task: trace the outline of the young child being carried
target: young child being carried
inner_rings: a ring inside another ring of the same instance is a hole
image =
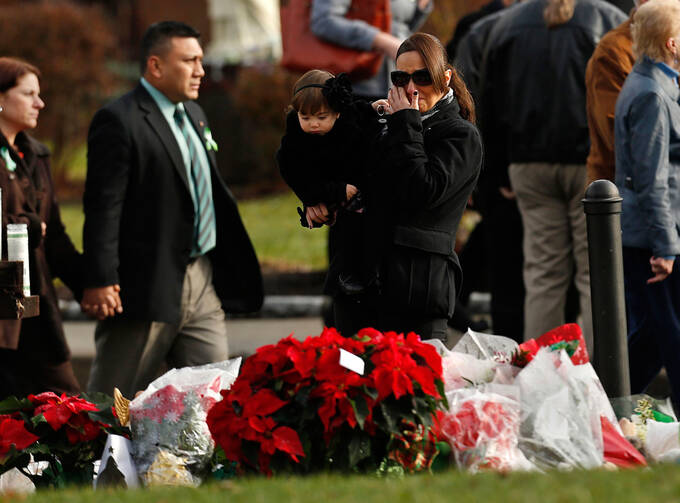
[[[302,202],[304,208],[298,208],[302,225],[309,228],[322,226],[309,217],[307,209],[312,208],[318,212],[320,207],[328,211],[328,224],[333,226],[329,243],[329,280],[334,281],[330,276],[337,275],[337,282],[341,290],[348,294],[359,293],[364,289],[361,278],[362,262],[360,246],[353,246],[353,241],[360,242],[359,237],[363,231],[363,206],[361,192],[367,142],[356,121],[350,82],[345,74],[335,77],[327,71],[311,70],[304,74],[294,85],[293,94],[286,120],[286,131],[276,156],[282,177]]]

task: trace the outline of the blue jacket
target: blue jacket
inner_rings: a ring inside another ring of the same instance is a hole
[[[680,254],[680,106],[678,102],[680,90],[667,74],[646,56],[634,66],[633,70],[626,80],[617,101],[615,112],[615,128],[616,184],[623,198],[622,221],[623,245],[651,250],[655,256],[672,256]]]
[[[312,4],[310,26],[313,33],[323,39],[341,46],[366,51],[370,51],[375,37],[379,30],[360,20],[351,20],[344,17],[351,6],[351,0],[313,0]],[[406,39],[422,25],[433,8],[434,0],[431,0],[425,10],[421,11],[416,0],[390,0],[390,7],[392,23],[391,28],[392,35],[401,40]],[[389,78],[390,72],[395,69],[395,62],[386,56],[381,67],[374,77],[358,82],[352,82],[353,89],[355,94],[362,97],[387,97],[388,90],[391,85]]]

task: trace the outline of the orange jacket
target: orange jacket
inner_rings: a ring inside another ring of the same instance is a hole
[[[587,115],[591,145],[587,163],[587,183],[600,179],[607,179],[614,181],[615,166],[614,143],[614,113],[616,101],[626,78],[631,71],[635,62],[632,50],[631,18],[605,35],[595,49],[586,69],[586,99]]]

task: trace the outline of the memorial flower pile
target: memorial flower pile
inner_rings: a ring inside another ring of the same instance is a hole
[[[110,398],[99,394],[91,401],[83,397],[60,395],[50,392],[46,392],[21,399],[12,397],[0,402],[0,474],[15,467],[31,479],[38,486],[62,486],[66,483],[92,480],[93,462],[100,457],[106,438],[106,432],[114,422]],[[45,462],[37,472],[27,468],[32,461]]]
[[[433,445],[435,440],[431,434],[434,413],[446,404],[443,388],[441,358],[434,347],[421,341],[416,334],[383,333],[366,328],[351,338],[344,338],[333,328],[301,342],[290,336],[276,344],[262,347],[243,364],[240,375],[229,390],[222,391],[223,399],[210,410],[207,420],[214,441],[223,448],[226,459],[237,463],[240,470],[268,473],[287,471],[303,473],[321,470],[376,470],[385,459],[414,460],[408,470],[427,469],[437,454],[436,449],[422,449],[428,456],[404,456],[404,449],[417,431],[417,441]]]

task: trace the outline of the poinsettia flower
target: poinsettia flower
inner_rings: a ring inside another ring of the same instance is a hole
[[[287,349],[286,355],[293,364],[294,369],[298,375],[300,380],[310,377],[316,364],[317,356],[315,349],[304,349],[301,344],[298,346],[292,346]]]
[[[248,418],[248,422],[251,427],[247,432],[245,438],[248,440],[259,442],[263,453],[272,455],[278,450],[284,452],[290,456],[294,461],[298,462],[298,456],[304,457],[304,451],[297,432],[289,427],[279,425],[270,417],[259,417],[256,416]]]
[[[23,419],[16,419],[6,415],[0,419],[0,459],[8,453],[13,445],[18,450],[25,449],[37,441],[39,437],[30,432],[26,428]]]
[[[66,393],[59,396],[52,392],[45,392],[38,395],[29,395],[28,399],[35,404],[39,404],[34,411],[34,416],[42,414],[45,419],[55,432],[58,430],[74,415],[82,412],[99,411],[96,405],[83,399],[73,396],[66,396]]]
[[[379,395],[378,399],[382,400],[392,392],[397,399],[404,395],[414,393],[412,382],[417,382],[425,394],[438,398],[440,397],[435,385],[435,378],[441,378],[441,358],[435,358],[425,347],[418,347],[418,351],[425,362],[430,361],[437,367],[437,375],[431,367],[423,365],[418,365],[411,354],[418,354],[412,346],[418,340],[414,333],[409,339],[393,332],[387,332],[384,336],[371,358],[376,367],[371,375],[376,385]]]
[[[90,441],[96,439],[102,432],[100,424],[91,420],[90,418],[83,414],[77,414],[72,416],[68,423],[68,426],[65,430],[69,443],[74,444]]]
[[[257,357],[257,360],[263,361],[271,366],[271,373],[275,376],[281,372],[289,361],[287,357],[286,352],[282,350],[283,347],[292,345],[294,340],[291,335],[287,338],[282,340],[276,345],[268,345],[258,348],[256,353]]]
[[[241,461],[242,456],[241,447],[241,442],[244,432],[248,427],[247,421],[236,414],[233,404],[226,396],[225,399],[215,404],[208,412],[206,421],[214,441],[223,448],[226,458],[232,461],[237,462]],[[229,392],[224,390],[221,394],[225,395]]]
[[[442,361],[441,357],[433,345],[421,341],[420,336],[411,331],[406,338],[407,345],[412,349],[414,353],[422,358],[430,369],[434,372],[434,374],[440,378],[442,377]]]
[[[357,337],[361,339],[366,338],[373,339],[375,338],[383,335],[382,333],[374,328],[369,327],[365,327],[367,328],[360,329],[358,333],[357,332]]]
[[[247,418],[254,416],[265,416],[271,414],[279,409],[288,402],[279,399],[273,391],[269,389],[261,389],[243,404],[243,410],[242,417]]]
[[[331,433],[340,426],[346,422],[353,429],[357,424],[357,419],[354,409],[351,404],[350,399],[356,397],[349,394],[353,392],[356,395],[361,386],[366,383],[367,380],[358,375],[349,375],[346,381],[326,382],[321,383],[312,392],[310,396],[317,397],[321,397],[323,401],[318,410],[318,414],[324,426],[324,432]],[[371,401],[370,397],[363,396],[364,400],[368,403],[370,408]]]
[[[378,401],[392,394],[398,399],[402,396],[414,393],[412,381],[408,374],[408,371],[417,367],[416,363],[411,359],[409,354],[398,347],[396,339],[387,339],[383,350],[375,352],[370,359],[375,364],[375,368],[371,374],[378,392]]]

